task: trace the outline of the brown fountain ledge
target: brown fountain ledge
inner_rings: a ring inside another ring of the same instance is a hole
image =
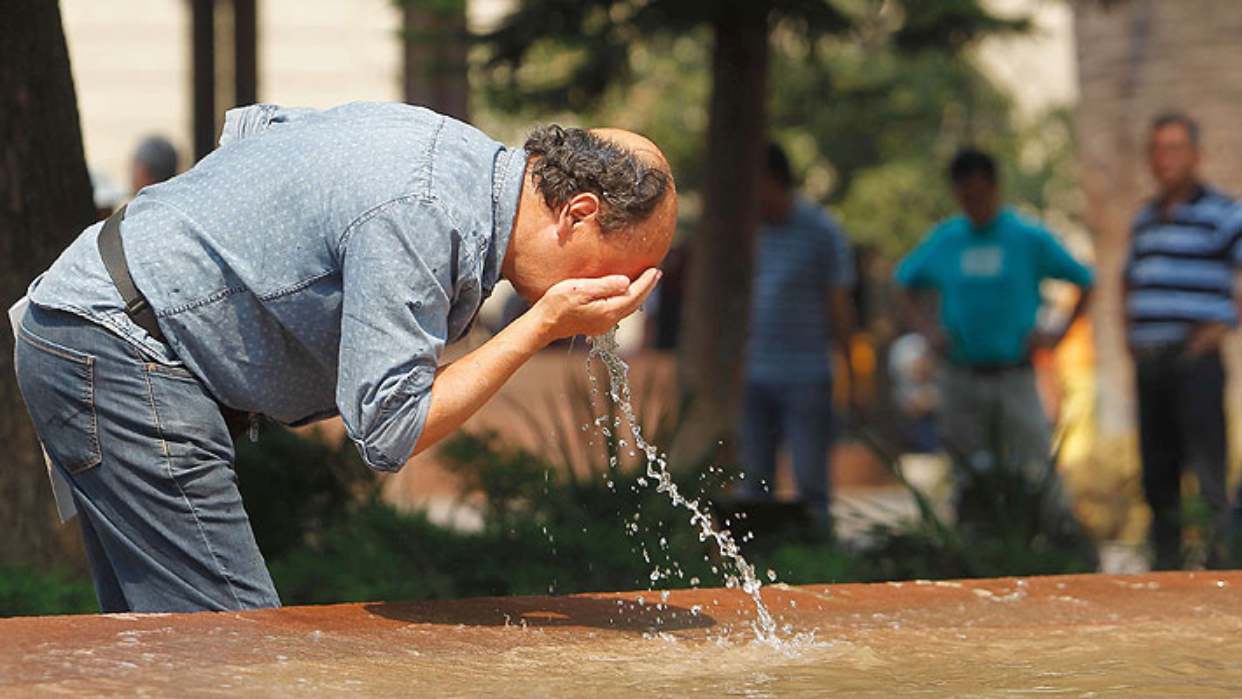
[[[661,593],[652,592],[295,607],[241,613],[131,614],[0,619],[0,696],[142,694],[184,696],[262,696],[359,694],[465,696],[488,693],[575,696],[587,692],[586,678],[608,678],[598,696],[674,689],[679,657],[689,660],[685,672],[695,675],[714,662],[729,669],[703,675],[702,683],[732,677],[740,685],[780,664],[774,650],[745,650],[754,609],[748,597],[735,590],[701,589],[671,592],[661,608]],[[1046,654],[1071,674],[1074,643],[1088,643],[1080,655],[1115,638],[1123,662],[1128,651],[1170,657],[1194,643],[1196,628],[1212,628],[1220,639],[1242,630],[1242,572],[1204,572],[1119,576],[1098,575],[764,588],[763,596],[780,623],[796,634],[814,631],[821,648],[833,648],[833,663],[855,687],[926,688],[967,688],[972,655],[990,647]],[[1216,665],[1222,681],[1242,688],[1242,670]],[[1166,636],[1156,631],[1165,628],[1188,630]],[[652,680],[649,671],[668,674]]]

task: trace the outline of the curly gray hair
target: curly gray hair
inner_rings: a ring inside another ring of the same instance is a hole
[[[632,152],[587,130],[550,124],[538,127],[531,132],[524,145],[527,153],[538,157],[532,166],[532,179],[548,206],[556,210],[576,194],[587,191],[596,194],[603,202],[597,219],[605,232],[626,228],[645,220],[665,197],[672,184],[672,177],[657,165],[636,157]]]

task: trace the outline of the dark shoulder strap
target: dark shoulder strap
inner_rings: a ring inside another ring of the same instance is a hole
[[[154,338],[163,342],[164,337],[158,325],[154,312],[134,283],[129,271],[121,239],[120,224],[124,217],[126,207],[122,206],[106,220],[98,238],[98,246],[103,263],[110,277],[124,301],[126,314],[138,325]]]

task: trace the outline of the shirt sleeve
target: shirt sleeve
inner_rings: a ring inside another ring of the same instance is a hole
[[[932,261],[935,246],[936,234],[936,229],[932,230],[922,242],[906,255],[899,263],[894,273],[894,280],[900,286],[907,288],[919,288],[933,286]]]
[[[227,110],[218,144],[221,147],[261,132],[274,124],[288,123],[318,111],[312,108],[295,107],[287,108],[272,104],[261,103]]]
[[[1230,259],[1235,269],[1242,268],[1242,201],[1234,205],[1230,214],[1226,221],[1226,229],[1231,237],[1230,255]]]
[[[1091,269],[1077,261],[1051,233],[1045,230],[1039,230],[1039,249],[1041,273],[1043,277],[1065,280],[1081,287],[1091,287],[1094,283],[1094,275]]]
[[[826,249],[827,258],[826,267],[829,273],[827,281],[829,288],[845,288],[854,286],[856,275],[853,252],[847,237],[838,225],[829,222],[826,228]]]
[[[338,378],[336,400],[347,433],[371,469],[397,472],[411,456],[424,426],[430,404],[430,392],[440,357],[446,345],[451,298],[451,223],[433,203],[402,201],[388,204],[364,222],[353,226],[343,241],[342,278],[343,296]]]

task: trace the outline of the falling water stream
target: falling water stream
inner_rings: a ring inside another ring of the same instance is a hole
[[[746,560],[728,528],[717,528],[700,499],[690,499],[682,495],[668,470],[667,454],[662,454],[656,446],[648,443],[644,437],[633,407],[628,375],[629,365],[621,358],[615,330],[588,340],[590,347],[587,362],[587,370],[593,393],[598,393],[597,379],[593,371],[593,361],[598,360],[606,369],[609,379],[609,396],[630,426],[635,445],[641,452],[646,462],[646,475],[653,483],[657,491],[667,495],[675,507],[680,507],[690,511],[690,525],[698,528],[700,541],[712,540],[719,551],[724,566],[723,571],[727,587],[739,587],[751,597],[756,607],[757,617],[753,627],[759,642],[775,643],[779,641],[776,623],[763,601],[761,594],[762,583],[753,565]],[[608,437],[606,418],[596,419],[595,426]]]

